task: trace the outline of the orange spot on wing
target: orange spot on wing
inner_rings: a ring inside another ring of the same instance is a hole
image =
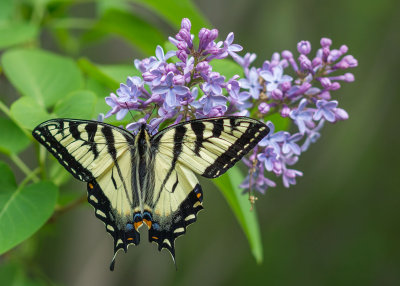
[[[94,188],[93,184],[90,183],[88,184],[90,189],[93,189]]]
[[[158,240],[158,237],[153,236],[152,238],[156,240]]]
[[[132,241],[133,239],[134,238],[130,237],[126,239]]]
[[[137,231],[138,229],[143,223],[142,221],[138,221],[140,222],[135,222],[134,225],[135,230]]]
[[[201,193],[198,193],[197,196],[197,198],[200,198],[201,197]]]
[[[151,221],[144,219],[143,218],[143,222],[148,226],[148,229],[150,229],[152,225],[152,221]]]

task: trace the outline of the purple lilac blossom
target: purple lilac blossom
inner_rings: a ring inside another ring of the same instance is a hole
[[[349,115],[333,97],[342,84],[354,81],[354,75],[346,70],[356,67],[359,63],[353,56],[348,54],[348,48],[345,44],[336,49],[332,48],[332,40],[327,38],[321,39],[319,48],[313,53],[311,43],[307,41],[300,41],[295,48],[296,54],[288,50],[273,54],[270,60],[265,60],[261,67],[253,66],[257,55],[247,52],[243,57],[238,54],[243,48],[234,42],[234,34],[230,32],[223,41],[216,42],[219,34],[218,30],[202,28],[198,33],[198,42],[192,33],[190,20],[185,18],[181,23],[181,27],[175,36],[168,39],[177,49],[164,52],[161,46],[156,47],[154,56],[134,61],[135,68],[141,72],[140,77],[128,77],[125,85],[121,84],[118,90],[105,99],[111,110],[106,114],[105,119],[115,114],[117,120],[122,120],[130,110],[143,115],[138,121],[129,123],[125,128],[135,134],[144,123],[151,134],[155,134],[161,125],[166,126],[195,118],[202,118],[220,116],[251,116],[266,122],[271,131],[266,137],[261,140],[249,159],[243,158],[244,164],[248,167],[249,173],[241,185],[245,192],[254,189],[261,193],[276,185],[270,176],[281,177],[283,186],[288,187],[296,183],[296,178],[304,174],[300,171],[292,168],[299,158],[321,135],[321,131],[326,122],[332,123],[348,119]],[[236,75],[228,80],[226,76],[214,68],[214,62],[231,56],[243,70],[244,76]],[[274,114],[291,122],[292,130],[276,130],[282,121],[278,118],[276,126],[268,118]]]

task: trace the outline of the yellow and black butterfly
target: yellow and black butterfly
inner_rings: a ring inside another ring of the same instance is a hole
[[[223,174],[253,148],[270,130],[265,124],[251,118],[234,116],[193,120],[171,126],[152,136],[144,123],[135,136],[126,130],[102,122],[71,119],[52,119],[37,126],[33,131],[33,136],[50,151],[59,162],[76,178],[87,183],[88,201],[95,209],[95,215],[105,223],[106,229],[114,239],[114,255],[110,267],[113,271],[117,251],[122,249],[126,252],[129,244],[139,244],[140,239],[138,228],[145,224],[149,230],[149,242],[157,242],[159,250],[167,248],[175,261],[174,240],[185,232],[188,225],[196,221],[197,212],[202,209],[203,193],[195,174],[210,178],[215,178]]]

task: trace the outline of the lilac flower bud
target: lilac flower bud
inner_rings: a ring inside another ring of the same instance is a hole
[[[320,99],[329,100],[331,99],[331,96],[329,91],[324,91],[320,93],[319,97]]]
[[[271,58],[270,69],[271,69],[276,66],[279,65],[280,61],[280,57],[279,53],[275,52],[275,54],[274,52]]]
[[[327,59],[330,53],[330,51],[329,47],[323,47],[322,52],[322,57],[324,62],[327,62]]]
[[[347,120],[349,117],[348,113],[343,109],[339,108],[334,108],[333,111],[335,115],[336,120]]]
[[[192,42],[190,32],[185,29],[181,29],[178,34],[182,40],[186,42],[188,45]]]
[[[270,108],[270,106],[265,102],[261,102],[259,106],[258,107],[259,112],[263,114],[265,114],[269,112]]]
[[[212,29],[209,34],[209,42],[214,41],[218,36],[218,30],[216,29]]]
[[[343,54],[344,54],[348,52],[348,47],[346,45],[342,45],[340,48],[340,52]]]
[[[209,42],[208,41],[210,30],[206,29],[207,28],[202,28],[199,32],[198,36],[199,40],[199,51],[200,51],[204,50],[207,46]]]
[[[327,47],[331,46],[332,42],[332,40],[328,38],[321,38],[321,39],[320,43],[322,47]]]
[[[282,59],[284,60],[281,60],[279,64],[280,64],[280,66],[284,69],[288,67],[289,65],[288,61],[286,59]]]
[[[142,76],[144,81],[149,82],[153,81],[156,77],[155,75],[150,72],[146,72],[142,74]]]
[[[280,88],[281,86],[282,91],[285,92],[289,90],[290,90],[291,86],[292,86],[291,83],[292,82],[287,81],[289,82],[285,82],[281,83]]]
[[[311,49],[311,45],[309,41],[302,41],[297,44],[297,49],[300,54],[306,55],[310,53]]]
[[[340,83],[336,82],[333,82],[331,86],[330,85],[330,90],[336,90],[340,89],[341,86]]]
[[[188,51],[188,47],[187,43],[183,41],[179,41],[177,45],[177,48],[180,50],[186,51],[187,52]]]
[[[282,100],[283,98],[283,92],[278,88],[276,89],[274,89],[271,93],[271,98],[275,100]]]
[[[352,68],[358,66],[358,62],[352,55],[348,55],[343,58],[343,59],[348,65],[348,66]]]
[[[344,81],[347,82],[353,82],[355,79],[353,74],[351,73],[348,73],[344,74]]]
[[[177,73],[178,71],[175,64],[171,63],[168,63],[165,68],[165,72],[168,73],[170,72]]]
[[[331,81],[336,80],[348,82],[353,82],[355,79],[353,74],[351,73],[345,73],[347,74],[331,77],[329,77],[329,78]]]
[[[173,78],[173,83],[176,85],[184,85],[185,83],[185,77],[182,75],[175,75]]]
[[[302,54],[301,54],[298,59],[300,63],[300,68],[301,66],[302,70],[312,70],[312,64],[311,62],[306,55]]]
[[[342,54],[339,50],[333,49],[335,50],[331,50],[329,55],[327,59],[327,61],[331,63],[337,61],[342,55]]]
[[[188,55],[184,50],[178,50],[176,53],[177,58],[181,60],[182,62],[186,62]]]
[[[298,70],[298,67],[296,62],[293,57],[293,55],[290,51],[286,50],[284,50],[281,54],[283,58],[287,60],[290,64],[295,72],[299,71]]]
[[[315,67],[320,66],[322,63],[322,59],[319,57],[315,57],[312,61],[312,66]]]
[[[280,112],[281,116],[285,118],[288,117],[291,111],[289,107],[287,105],[283,105],[283,106]]]
[[[199,62],[196,67],[196,70],[201,73],[206,73],[210,70],[210,66],[207,61],[201,61],[203,62]]]
[[[292,57],[293,59],[293,55],[290,51],[286,50],[283,50],[281,54],[283,58],[288,60],[289,61]]]
[[[322,78],[321,77],[320,82],[323,88],[328,89],[329,89],[332,84],[329,78]]]
[[[189,31],[191,30],[191,23],[189,19],[187,18],[183,18],[181,22],[181,28],[186,30]]]

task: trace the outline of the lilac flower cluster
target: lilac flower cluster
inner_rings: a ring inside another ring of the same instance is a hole
[[[154,106],[158,108],[158,115],[149,121],[150,130],[157,130],[162,122],[178,122],[195,118],[212,117],[224,115],[228,108],[226,103],[230,102],[239,105],[243,96],[237,93],[239,84],[236,77],[228,80],[222,75],[212,70],[211,61],[225,58],[243,49],[242,47],[233,43],[234,38],[233,33],[229,34],[225,41],[216,43],[218,33],[217,29],[210,30],[203,27],[198,34],[199,42],[198,47],[194,47],[194,37],[190,32],[192,23],[187,19],[182,19],[181,28],[175,38],[170,37],[170,42],[177,46],[177,51],[170,51],[165,54],[161,46],[157,46],[154,56],[141,60],[135,60],[135,66],[142,73],[142,77],[129,77],[126,84],[122,84],[116,93],[105,99],[112,109],[107,113],[106,117],[116,114],[117,121],[123,119],[129,110],[136,110],[144,113],[143,122],[149,118]],[[135,132],[140,124],[132,123],[125,127],[129,130]],[[175,63],[169,63],[168,59],[175,57],[179,60]],[[224,93],[233,94],[227,97]]]
[[[338,90],[341,86],[340,82],[354,82],[354,75],[348,72],[343,75],[334,75],[334,73],[358,66],[357,60],[352,55],[346,55],[348,48],[344,45],[338,49],[331,49],[332,41],[326,38],[321,38],[320,47],[313,58],[308,57],[311,52],[311,44],[307,41],[298,42],[297,49],[299,55],[296,61],[292,53],[286,50],[281,53],[275,53],[270,61],[265,61],[261,68],[249,67],[256,55],[248,53],[242,58],[236,55],[232,57],[244,68],[246,78],[239,80],[242,88],[252,95],[252,109],[258,108],[256,114],[258,118],[263,119],[274,113],[278,113],[284,118],[289,118],[298,129],[292,134],[286,131],[275,132],[274,124],[268,120],[267,124],[272,131],[258,144],[249,160],[244,161],[251,171],[240,187],[247,189],[254,188],[263,194],[268,187],[274,187],[276,183],[265,177],[264,170],[278,176],[282,176],[283,184],[286,188],[296,183],[296,177],[303,176],[303,172],[290,168],[297,162],[300,155],[313,143],[320,137],[320,131],[326,121],[333,123],[337,121],[349,119],[346,111],[338,107],[338,101],[332,99],[332,91]],[[290,69],[295,78],[285,74],[285,69]]]
[[[290,168],[298,161],[299,155],[320,137],[320,131],[326,121],[332,123],[349,118],[347,112],[338,107],[338,101],[332,99],[332,92],[341,88],[340,82],[353,82],[355,77],[350,73],[336,75],[343,70],[357,66],[357,61],[352,55],[346,55],[348,48],[344,45],[337,49],[332,49],[331,39],[321,38],[321,46],[313,57],[310,57],[311,45],[308,41],[300,41],[297,46],[298,56],[296,60],[291,52],[274,53],[270,61],[265,61],[259,69],[250,65],[257,59],[255,54],[248,53],[242,57],[237,54],[243,47],[233,43],[234,34],[230,32],[224,41],[217,42],[218,30],[202,28],[198,34],[198,46],[194,45],[194,36],[191,32],[191,22],[187,19],[183,19],[178,34],[168,39],[178,50],[165,53],[161,47],[157,46],[154,56],[140,60],[135,60],[135,66],[142,73],[142,77],[128,77],[126,84],[122,84],[117,91],[106,98],[106,102],[111,108],[106,117],[116,114],[117,120],[122,120],[130,109],[141,112],[143,117],[136,122],[128,124],[125,128],[135,133],[143,123],[148,124],[149,129],[156,133],[161,124],[168,125],[196,118],[213,117],[227,115],[253,116],[263,121],[276,112],[282,117],[290,119],[296,127],[296,132],[276,131],[273,122],[266,121],[272,131],[255,148],[249,159],[244,159],[244,163],[249,167],[249,173],[241,187],[247,190],[255,189],[262,193],[269,187],[275,187],[275,182],[264,176],[268,172],[281,177],[285,188],[296,183],[296,177],[302,176],[302,172]],[[213,62],[231,56],[243,69],[245,77],[241,78],[237,75],[229,79],[213,70]],[[158,114],[152,116],[152,112],[155,107]]]

